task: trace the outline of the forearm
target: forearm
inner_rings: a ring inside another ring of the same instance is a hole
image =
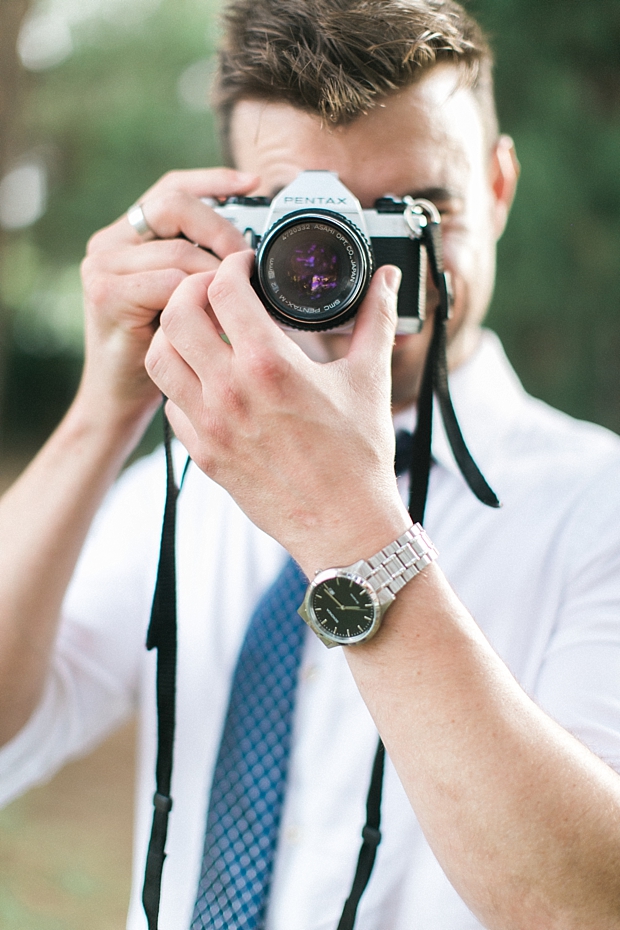
[[[427,568],[399,593],[375,639],[346,649],[351,668],[432,848],[458,892],[488,927],[500,930],[574,930],[620,928],[620,778],[538,710],[519,687],[434,565]],[[270,321],[250,285],[251,263],[246,255],[227,256],[215,276],[195,275],[182,282],[164,311],[145,361],[148,373],[169,399],[169,420],[195,463],[228,491],[255,524],[280,542],[311,578],[315,571],[367,558],[401,535],[410,521],[400,501],[393,472],[393,435],[387,390],[394,337],[396,280],[387,269],[377,271],[357,317],[347,355],[323,366],[313,363]],[[219,339],[220,327],[230,344]]]
[[[539,928],[620,928],[620,778],[538,709],[522,691],[434,566],[404,588],[387,614],[381,632],[367,645],[346,649],[349,664],[429,842],[453,885],[486,926],[503,930]]]
[[[22,475],[0,500],[0,558],[3,568],[0,579],[0,744],[6,742],[24,725],[37,703],[43,686],[55,637],[62,601],[93,517],[103,497],[140,437],[153,412],[153,407],[140,406],[134,413],[105,411],[105,401],[95,404],[83,387],[58,428]]]
[[[225,168],[168,173],[147,192],[149,223],[156,231],[154,240],[140,236],[124,216],[92,237],[82,267],[86,317],[85,373],[75,401],[61,425],[23,475],[0,501],[0,556],[4,568],[0,580],[0,745],[10,739],[25,723],[35,707],[45,679],[63,598],[96,509],[161,401],[161,394],[146,373],[143,360],[159,323],[159,315],[179,283],[189,275],[218,268],[220,258],[247,247],[241,234],[225,219],[217,215],[201,198],[247,193],[258,179]]]

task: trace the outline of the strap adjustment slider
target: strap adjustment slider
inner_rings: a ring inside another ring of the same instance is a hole
[[[379,829],[365,825],[362,831],[362,836],[364,843],[376,848],[379,844],[381,840],[381,832]]]
[[[153,798],[153,804],[156,810],[161,812],[168,813],[171,811],[173,805],[172,798],[171,798],[156,791]]]

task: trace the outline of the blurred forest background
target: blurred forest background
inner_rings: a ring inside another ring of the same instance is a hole
[[[166,169],[216,165],[220,159],[208,94],[221,0],[0,0],[0,483],[45,440],[72,397],[80,372],[82,329],[79,265],[89,235],[117,217]],[[497,96],[502,129],[515,137],[523,175],[509,227],[500,245],[497,289],[490,317],[527,389],[563,410],[620,430],[620,2],[611,0],[467,0],[491,36],[497,54]],[[0,924],[10,930],[121,930],[128,887],[131,799],[132,731],[127,731],[89,760],[72,766],[48,787],[35,790],[0,814]],[[145,446],[157,439],[153,430]]]
[[[44,440],[72,396],[80,368],[81,335],[80,260],[89,234],[118,217],[165,169],[216,164],[220,157],[207,97],[221,0],[0,0],[0,132],[0,443],[5,455],[30,453]],[[489,31],[497,54],[497,94],[502,129],[514,135],[523,170],[519,192],[507,233],[500,245],[498,284],[489,324],[497,330],[528,390],[563,409],[620,431],[620,4],[615,0],[472,0],[467,4]]]

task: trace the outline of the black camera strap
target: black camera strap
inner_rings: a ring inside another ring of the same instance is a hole
[[[431,452],[433,407],[433,396],[437,397],[445,430],[452,452],[463,477],[474,495],[485,505],[496,508],[500,506],[500,501],[488,484],[472,457],[465,443],[450,396],[448,380],[447,349],[447,326],[450,313],[450,293],[444,268],[440,224],[430,221],[424,230],[423,243],[427,252],[432,279],[439,295],[439,302],[434,314],[432,336],[425,364],[418,403],[418,419],[414,435],[410,471],[410,488],[409,511],[414,522],[423,522],[432,459]]]
[[[175,539],[176,535],[176,510],[177,500],[190,460],[188,456],[179,486],[175,479],[170,426],[164,412],[163,416],[166,465],[166,494],[157,575],[146,645],[148,650],[157,649],[156,693],[157,702],[158,740],[156,770],[156,791],[153,798],[154,814],[147,855],[142,899],[149,930],[157,930],[163,866],[169,814],[172,807],[171,786],[175,724],[177,636]]]
[[[149,930],[157,930],[163,866],[169,814],[172,807],[170,790],[172,769],[175,720],[177,631],[176,604],[175,533],[177,497],[190,461],[188,457],[179,486],[175,480],[171,444],[171,429],[164,414],[164,430],[167,482],[159,561],[147,641],[147,649],[157,648],[156,690],[157,694],[158,738],[153,823],[148,849],[142,899]],[[433,332],[424,368],[418,404],[418,419],[411,446],[409,512],[414,523],[423,522],[432,459],[431,454],[433,398],[437,397],[445,429],[454,457],[467,484],[479,500],[488,506],[500,507],[499,501],[476,465],[464,441],[451,400],[448,383],[447,350],[447,324],[450,308],[450,295],[443,263],[440,226],[431,216],[423,232],[422,243],[426,249],[432,278],[439,295],[439,302],[434,314]],[[366,822],[362,831],[362,842],[352,888],[336,930],[353,930],[359,902],[372,873],[380,840],[381,805],[385,754],[383,743],[379,740],[373,764],[366,806]]]

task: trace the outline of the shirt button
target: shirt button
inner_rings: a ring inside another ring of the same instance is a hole
[[[285,829],[285,833],[284,833],[286,841],[291,845],[298,845],[301,841],[302,836],[302,832],[300,827],[296,825],[290,825]]]
[[[319,674],[319,670],[318,666],[314,665],[309,665],[304,667],[302,671],[302,677],[303,681],[310,683],[314,681],[318,678]]]

